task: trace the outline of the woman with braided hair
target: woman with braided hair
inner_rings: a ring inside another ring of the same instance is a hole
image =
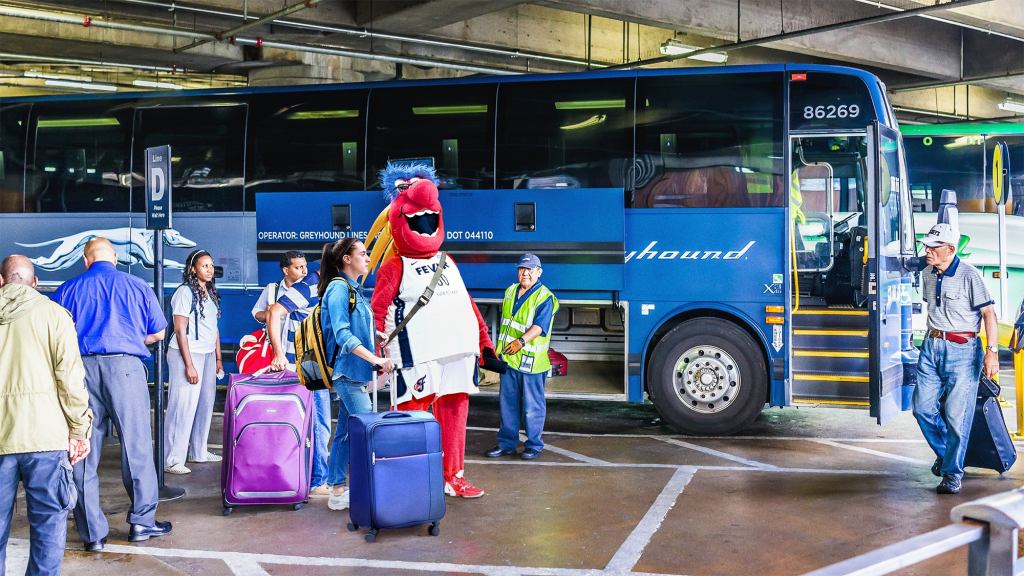
[[[194,250],[186,259],[182,283],[173,294],[171,304],[175,336],[169,344],[170,351],[167,356],[169,379],[165,432],[165,472],[187,475],[191,470],[185,466],[186,459],[190,462],[220,462],[221,457],[208,451],[207,446],[216,389],[216,379],[223,374],[218,325],[220,302],[214,279],[214,266],[212,256],[206,250]]]

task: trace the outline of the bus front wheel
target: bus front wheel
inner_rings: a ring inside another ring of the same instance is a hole
[[[729,321],[717,318],[696,318],[681,323],[666,334],[653,349],[649,373],[649,393],[661,417],[671,426],[682,433],[698,435],[725,435],[740,431],[758,417],[766,401],[768,376],[764,357],[757,343],[744,329]]]

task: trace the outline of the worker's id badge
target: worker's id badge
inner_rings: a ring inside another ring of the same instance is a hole
[[[534,357],[531,355],[523,355],[521,361],[519,369],[525,372],[532,372],[534,360]]]

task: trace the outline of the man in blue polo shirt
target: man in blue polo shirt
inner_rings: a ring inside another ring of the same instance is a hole
[[[112,244],[105,238],[93,237],[83,250],[86,272],[64,283],[56,292],[54,300],[69,310],[75,322],[79,346],[85,368],[90,407],[95,415],[90,454],[74,467],[74,477],[80,496],[74,512],[75,523],[87,551],[102,552],[109,530],[108,522],[100,506],[98,470],[104,440],[112,423],[120,439],[122,454],[122,479],[132,504],[127,516],[130,527],[128,539],[135,542],[171,533],[171,522],[157,522],[158,486],[152,444],[150,394],[143,360],[150,356],[147,346],[163,338],[167,322],[152,289],[141,279],[116,270],[117,256]]]

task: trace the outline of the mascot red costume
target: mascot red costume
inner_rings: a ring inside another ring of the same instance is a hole
[[[441,427],[446,495],[467,498],[481,497],[485,492],[471,484],[463,476],[469,395],[477,392],[477,358],[482,353],[493,355],[493,345],[482,317],[468,293],[455,262],[448,258],[429,304],[419,308],[402,330],[393,338],[384,351],[396,364],[396,401],[398,410],[432,410]],[[370,230],[367,243],[371,246],[371,270],[379,264],[371,304],[378,333],[390,335],[414,306],[429,285],[441,258],[439,250],[445,235],[434,169],[426,165],[391,163],[380,175],[389,204]]]

